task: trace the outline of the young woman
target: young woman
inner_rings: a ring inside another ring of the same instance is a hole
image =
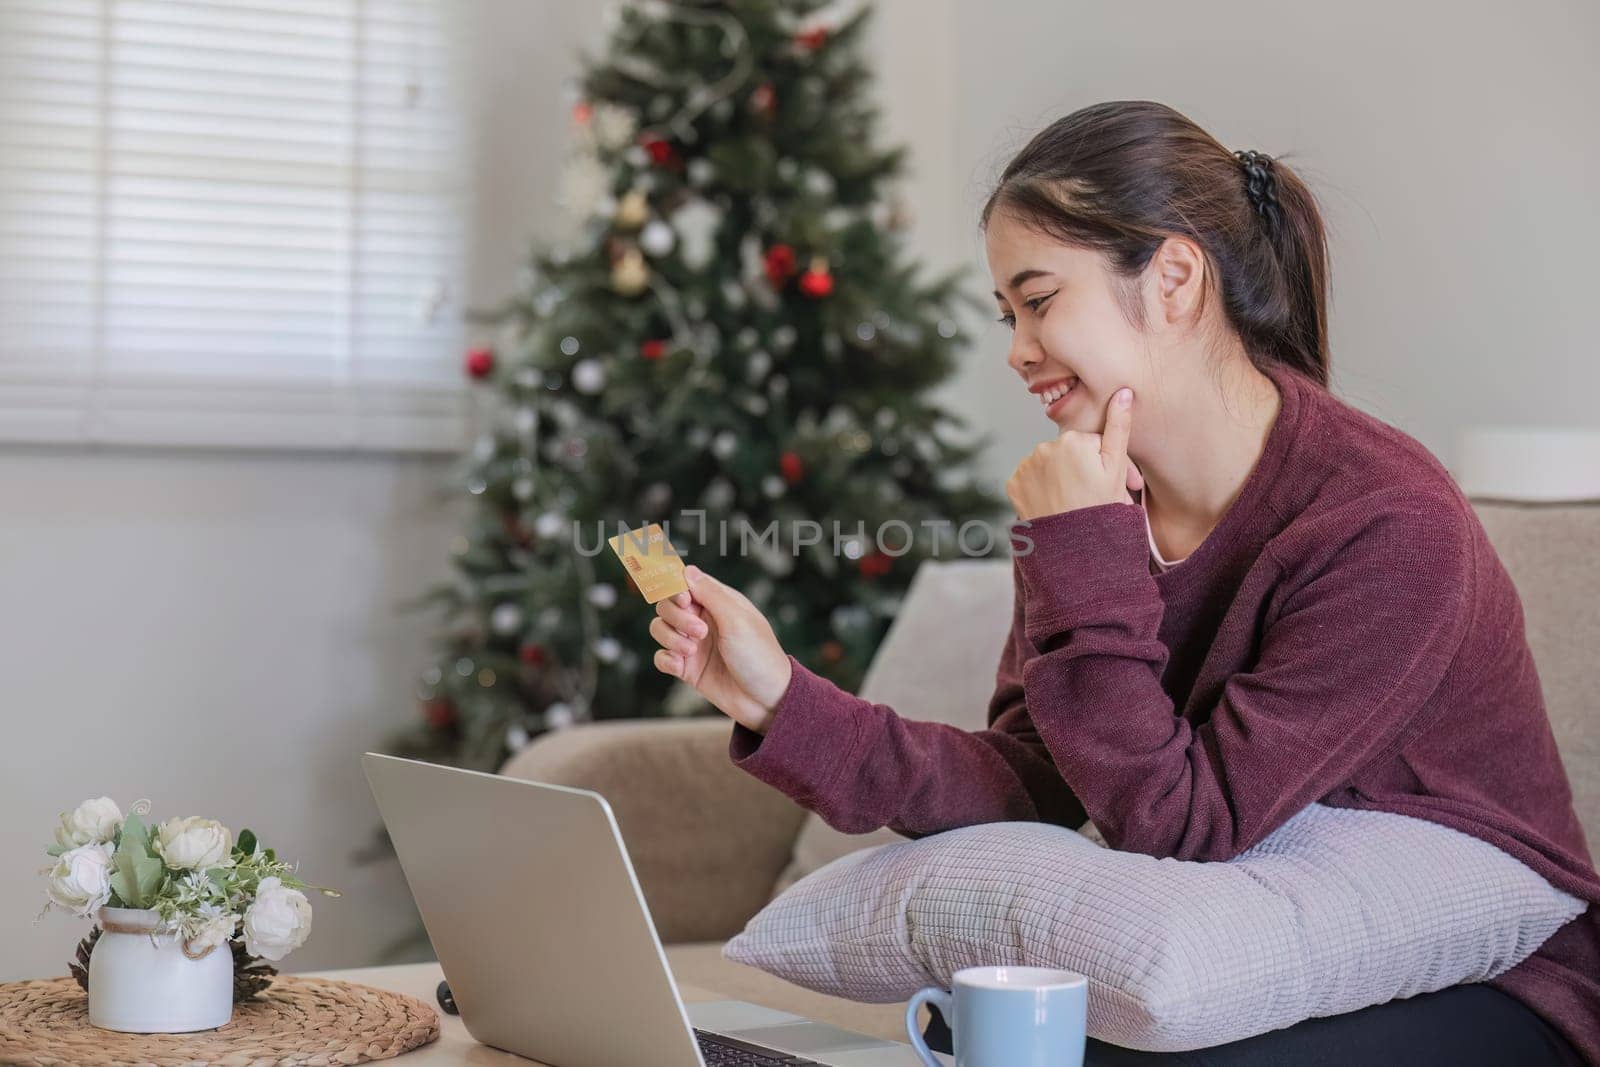
[[[1407,813],[1473,834],[1517,857],[1559,888],[1594,903],[1600,892],[1546,715],[1516,592],[1471,508],[1444,467],[1413,438],[1337,400],[1328,390],[1325,233],[1311,192],[1286,166],[1262,154],[1229,151],[1183,116],[1154,102],[1113,102],[1085,108],[1049,126],[1009,164],[981,216],[1001,319],[1013,330],[1008,362],[1061,433],[1023,460],[1005,487],[1014,507],[1015,615],[983,731],[915,722],[838,690],[785,654],[759,611],[740,593],[691,567],[691,591],[658,605],[656,668],[686,681],[734,720],[730,758],[847,833],[887,826],[911,838],[984,821],[1041,820],[1077,828],[1089,817],[1112,846],[1162,857],[1222,861],[1250,848],[1311,802]],[[1136,1053],[1092,1042],[1089,1063],[1537,1065],[1600,1061],[1600,926],[1593,906],[1502,978],[1314,1021],[1193,1055]],[[937,1018],[929,1038],[949,1041]]]

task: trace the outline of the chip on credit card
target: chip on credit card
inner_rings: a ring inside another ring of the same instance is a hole
[[[648,603],[653,604],[688,589],[683,561],[659,524],[653,523],[641,528],[617,535],[607,541]]]

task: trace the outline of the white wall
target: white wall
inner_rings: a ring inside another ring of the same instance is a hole
[[[1093,100],[1142,97],[1170,102],[1233,146],[1291,153],[1324,198],[1334,239],[1333,345],[1337,388],[1448,457],[1453,432],[1474,422],[1535,421],[1593,426],[1600,365],[1586,329],[1587,251],[1600,235],[1600,210],[1590,192],[1600,171],[1600,145],[1584,111],[1600,94],[1600,16],[1591,4],[1538,0],[1510,10],[1366,1],[1301,8],[1254,2],[1121,6],[1049,0],[884,0],[875,33],[887,136],[912,143],[915,174],[905,190],[917,220],[910,247],[937,271],[960,257],[972,265],[975,291],[990,289],[974,224],[979,203],[1008,154],[1047,121]],[[293,969],[362,964],[415,921],[393,866],[355,868],[348,858],[377,820],[354,757],[414,712],[410,689],[432,630],[427,617],[397,615],[393,606],[443,575],[454,523],[428,496],[446,473],[442,461],[390,456],[0,449],[0,682],[6,730],[0,749],[0,980],[62,972],[81,926],[59,915],[31,925],[41,896],[34,866],[56,812],[91,794],[152,798],[160,814],[202,813],[253,826],[346,898],[319,904],[316,935],[289,963]],[[531,237],[563,229],[550,201],[568,117],[558,89],[601,22],[597,5],[477,0],[482,109],[473,294],[484,305],[504,294]],[[1004,331],[979,319],[983,340],[945,396],[997,439],[987,464],[998,476],[1049,429],[1003,365]]]

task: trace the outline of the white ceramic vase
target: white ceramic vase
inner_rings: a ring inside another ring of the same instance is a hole
[[[93,947],[88,968],[88,1016],[92,1026],[115,1031],[139,1033],[183,1033],[217,1028],[230,1022],[233,1006],[233,957],[228,945],[214,947],[198,958],[189,957],[180,938],[174,934],[151,935],[161,920],[155,910],[102,907],[97,915],[103,932]]]

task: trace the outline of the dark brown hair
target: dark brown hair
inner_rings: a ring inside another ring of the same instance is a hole
[[[979,226],[985,229],[997,209],[1053,239],[1104,253],[1114,273],[1127,284],[1138,276],[1167,236],[1184,235],[1197,243],[1208,259],[1226,318],[1259,368],[1265,361],[1285,364],[1326,387],[1329,380],[1327,321],[1328,260],[1325,230],[1314,196],[1297,175],[1275,158],[1271,163],[1279,208],[1272,220],[1257,211],[1247,193],[1247,170],[1241,159],[1181,113],[1152,101],[1111,101],[1088,106],[1058,120],[1032,138],[1005,169],[983,209]],[[1131,283],[1124,287],[1123,309],[1135,327],[1143,328],[1142,306]]]

